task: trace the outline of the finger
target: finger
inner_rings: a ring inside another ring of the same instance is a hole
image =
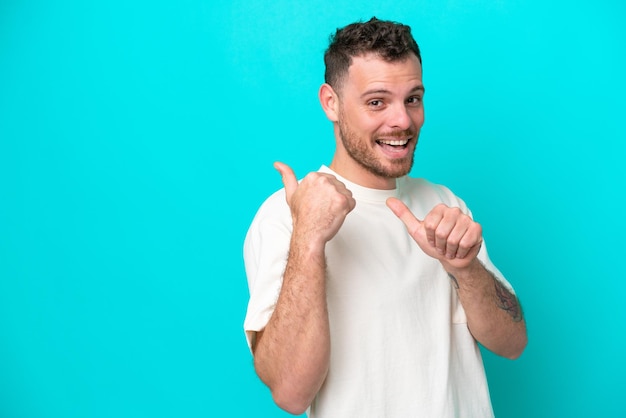
[[[456,258],[462,259],[470,255],[475,255],[479,250],[483,240],[482,237],[482,227],[477,223],[472,223],[469,227],[460,242],[459,247],[456,254]]]
[[[340,194],[344,195],[347,199],[348,208],[348,212],[352,211],[356,206],[356,201],[353,196],[352,192],[347,188],[343,182],[339,181],[336,177],[332,176],[333,184],[335,185],[336,189]]]
[[[445,205],[441,204],[431,210],[425,217],[423,221],[426,236],[429,243],[432,247],[435,247],[441,250],[441,243],[437,236],[437,232],[442,233],[438,229],[442,220],[444,216],[444,213],[447,208]],[[438,251],[441,256],[442,251]]]
[[[282,181],[285,188],[287,202],[290,203],[293,194],[298,186],[298,182],[296,177],[292,169],[287,165],[283,163],[279,162],[275,162],[274,167],[281,175]]]
[[[453,258],[459,259],[463,259],[467,257],[469,255],[473,255],[478,252],[477,249],[479,250],[480,248],[481,242],[478,243],[471,247],[467,248],[460,246],[459,247],[457,251],[456,256]]]
[[[418,230],[422,225],[422,222],[416,218],[410,210],[403,202],[396,198],[387,198],[386,204],[391,210],[405,225],[411,236],[415,237]]]
[[[468,242],[466,235],[469,227],[468,222],[463,219],[459,220],[458,221],[448,236],[446,244],[446,251],[445,255],[447,259],[462,258],[461,254],[466,255],[468,248],[464,248],[461,246],[461,242],[466,243]]]

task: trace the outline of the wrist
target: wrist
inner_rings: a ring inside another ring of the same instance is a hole
[[[461,266],[455,265],[445,261],[442,261],[442,264],[447,273],[455,278],[459,283],[467,281],[477,277],[477,273],[484,270],[484,267],[480,261],[476,256],[466,265]]]
[[[295,250],[301,255],[309,259],[314,259],[320,257],[323,261],[325,257],[325,248],[326,240],[313,234],[303,233],[294,229],[291,240],[291,247],[292,251]]]

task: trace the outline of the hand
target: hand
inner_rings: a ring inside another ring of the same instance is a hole
[[[303,234],[307,239],[324,244],[335,236],[343,223],[348,213],[355,207],[356,203],[350,191],[333,175],[315,172],[309,173],[299,184],[292,169],[284,163],[276,162],[273,166],[280,172],[285,189],[286,199],[292,213],[294,233]]]
[[[418,220],[403,202],[395,198],[388,198],[387,205],[396,216],[402,220],[411,236],[426,254],[439,260],[448,272],[453,269],[461,269],[469,266],[475,259],[480,249],[482,242],[482,227],[458,208],[451,208],[443,204],[439,204],[428,213],[423,221]]]

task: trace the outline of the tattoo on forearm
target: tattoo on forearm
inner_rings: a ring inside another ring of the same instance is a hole
[[[510,315],[514,322],[518,322],[523,319],[523,315],[521,307],[517,298],[507,289],[499,281],[491,272],[489,272],[494,283],[496,296],[497,298],[496,305],[501,309],[505,311]],[[459,290],[459,284],[457,279],[453,274],[447,273],[455,289]]]
[[[518,322],[522,320],[523,316],[521,307],[516,297],[497,280],[494,275],[493,279],[494,281],[496,295],[497,299],[497,306],[501,309],[505,311],[512,317],[513,321]]]

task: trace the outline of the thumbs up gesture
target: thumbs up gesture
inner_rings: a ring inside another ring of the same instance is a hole
[[[423,220],[418,220],[405,204],[397,198],[388,198],[387,205],[392,211],[405,225],[410,235],[427,255],[439,260],[448,272],[452,269],[461,269],[469,266],[476,257],[480,249],[483,240],[482,235],[482,227],[458,208],[452,208],[442,204],[438,205],[429,212]]]
[[[292,169],[284,163],[277,162],[273,165],[281,175],[286,195],[286,199],[291,211],[294,230],[294,234],[306,236],[311,243],[323,245],[337,234],[348,213],[354,209],[356,202],[351,193],[344,184],[331,174],[315,172],[309,173],[299,184]]]

